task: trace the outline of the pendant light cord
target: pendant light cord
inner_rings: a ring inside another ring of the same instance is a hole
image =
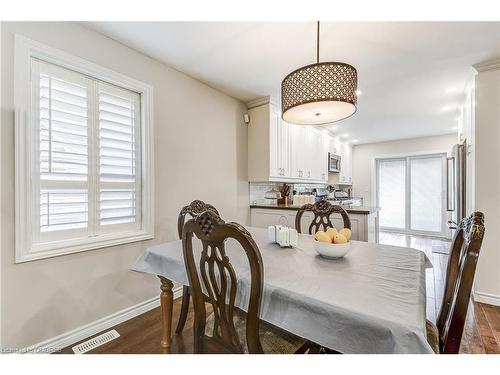
[[[320,35],[319,37],[320,31],[320,22],[318,19],[317,24],[317,55],[317,63],[319,63],[319,51]]]

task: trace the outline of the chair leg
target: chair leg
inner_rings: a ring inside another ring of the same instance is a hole
[[[189,308],[190,298],[190,291],[188,286],[184,285],[183,288],[183,292],[181,310],[178,323],[176,330],[176,334],[178,334],[182,333],[187,317]]]

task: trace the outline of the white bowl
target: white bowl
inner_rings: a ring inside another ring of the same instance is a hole
[[[344,244],[337,244],[322,242],[314,240],[314,249],[322,256],[328,258],[334,258],[332,259],[344,257],[348,252],[350,248],[350,241]]]

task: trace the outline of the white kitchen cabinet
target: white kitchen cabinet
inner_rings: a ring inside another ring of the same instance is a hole
[[[343,143],[340,148],[341,150],[341,166],[339,176],[339,183],[341,184],[352,185],[352,147],[347,143]]]
[[[289,125],[290,135],[291,177],[297,179],[301,180],[307,178],[305,174],[308,142],[309,140],[307,136],[307,130],[304,126],[294,125]]]
[[[290,160],[289,125],[282,121],[279,112],[275,107],[269,104],[265,104],[256,107],[249,110],[250,122],[248,126],[248,177],[249,181],[282,181],[290,178],[291,171],[290,166]]]
[[[269,123],[269,167],[270,165],[269,173],[270,177],[280,177],[282,173],[282,170],[280,166],[280,140],[279,131],[280,125],[279,116],[275,111],[271,110],[270,114]]]
[[[272,104],[266,103],[249,109],[250,122],[248,126],[248,181],[310,182],[323,183],[328,181],[328,175],[326,167],[328,150],[325,144],[323,132],[312,127],[289,124],[282,120],[278,110]]]
[[[278,178],[283,177],[290,177],[290,143],[289,124],[282,121],[280,116],[274,107],[271,107],[270,116],[270,146],[269,150],[270,156],[270,177],[274,177]]]
[[[341,156],[340,171],[338,172],[329,172],[329,176],[328,181],[331,184],[348,185],[352,185],[352,172],[353,168],[352,155],[352,147],[349,143],[342,142],[336,137],[330,137],[329,141],[327,142],[328,152],[337,155]]]
[[[312,137],[311,141],[312,145],[310,149],[310,178],[314,180],[326,180],[327,176],[325,173],[325,166],[328,160],[327,153],[328,153],[324,145],[324,135],[322,131],[315,129],[310,130]]]
[[[329,152],[335,155],[341,155],[342,151],[342,147],[343,143],[336,137],[330,137],[329,148]]]
[[[281,168],[281,177],[291,177],[291,171],[290,148],[290,125],[283,121],[278,113],[278,147],[279,151],[278,153],[279,161],[278,159],[279,168]]]

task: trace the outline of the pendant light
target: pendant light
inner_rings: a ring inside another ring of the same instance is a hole
[[[351,116],[356,112],[357,98],[356,94],[357,86],[357,71],[353,66],[340,62],[319,62],[320,21],[317,21],[317,44],[316,63],[302,67],[288,74],[283,80],[281,86],[281,95],[282,117],[284,121],[294,124],[305,125],[318,125],[335,122]]]

